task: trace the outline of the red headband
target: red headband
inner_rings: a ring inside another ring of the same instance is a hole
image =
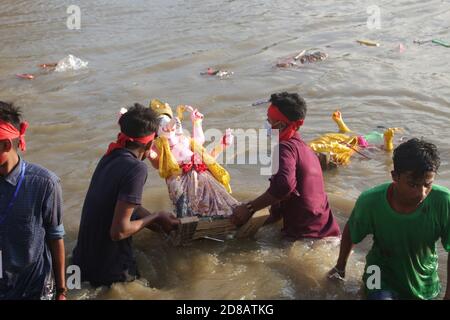
[[[271,104],[268,109],[267,113],[268,117],[274,120],[284,122],[287,126],[287,128],[286,128],[280,133],[279,140],[282,141],[290,139],[304,122],[304,119],[302,119],[294,121],[289,120],[278,108],[278,107],[272,104]]]
[[[105,155],[109,155],[113,150],[123,148],[125,147],[127,141],[136,142],[140,143],[145,146],[149,143],[154,140],[155,136],[155,132],[147,136],[136,138],[130,137],[125,134],[121,132],[118,135],[117,141],[115,142],[110,143],[110,144],[107,151]]]
[[[24,138],[26,130],[28,126],[28,122],[24,122],[20,123],[20,131],[17,130],[14,126],[7,122],[2,120],[0,120],[0,140],[10,140],[11,144],[13,139],[19,138],[19,146],[20,150],[25,151],[26,151],[26,143]]]

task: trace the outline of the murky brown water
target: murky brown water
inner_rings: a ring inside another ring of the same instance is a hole
[[[82,202],[92,173],[99,158],[117,132],[116,117],[118,109],[135,101],[146,103],[155,96],[172,104],[186,103],[198,106],[206,116],[204,128],[262,128],[265,117],[265,106],[251,107],[251,103],[280,90],[297,91],[305,97],[309,105],[308,117],[303,130],[304,138],[310,139],[324,132],[336,131],[330,116],[332,111],[340,107],[349,127],[357,132],[366,133],[380,125],[404,127],[407,136],[424,136],[439,145],[443,160],[438,183],[450,187],[450,146],[448,121],[450,113],[448,60],[450,49],[430,44],[416,45],[412,40],[438,38],[449,40],[450,3],[443,1],[378,1],[381,11],[381,30],[368,30],[366,9],[372,1],[311,1],[307,4],[298,1],[166,0],[83,1],[81,7],[81,30],[69,30],[66,26],[66,10],[72,1],[34,1],[2,0],[0,6],[0,98],[21,104],[30,123],[27,159],[41,164],[56,172],[63,181],[68,253],[72,250],[76,239]],[[172,248],[146,230],[135,238],[139,266],[150,285],[136,283],[95,290],[84,284],[82,290],[71,292],[71,298],[170,299],[241,299],[360,299],[360,281],[369,240],[351,258],[348,271],[349,279],[345,285],[329,284],[324,275],[334,264],[338,250],[335,245],[321,241],[317,243],[299,242],[287,247],[279,238],[276,227],[262,228],[254,240],[221,244],[205,240],[183,248]],[[378,153],[370,160],[354,159],[350,166],[325,174],[327,188],[341,225],[346,221],[351,204],[362,190],[389,179],[390,154]],[[266,189],[268,177],[260,176],[258,166],[229,165],[235,197],[242,200],[254,197]],[[37,72],[37,64],[56,61],[70,53],[90,62],[89,68],[75,72],[43,74],[32,81],[15,79],[14,73]],[[330,54],[327,61],[297,70],[280,70],[273,68],[274,60],[305,48],[318,48]],[[145,206],[152,210],[168,209],[170,204],[164,182],[151,170],[145,192]],[[231,79],[221,80],[198,76],[208,65],[235,71]],[[377,40],[382,44],[377,48],[357,45],[354,40],[362,38]],[[441,249],[440,275],[444,285],[446,256]],[[407,50],[400,54],[396,48],[401,42]]]

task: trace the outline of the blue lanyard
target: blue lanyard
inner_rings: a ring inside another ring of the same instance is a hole
[[[11,210],[13,206],[18,194],[21,187],[21,185],[24,179],[25,171],[25,163],[23,160],[21,167],[21,173],[20,178],[16,186],[16,188],[12,197],[8,205],[5,209],[0,215],[0,225],[2,224]]]

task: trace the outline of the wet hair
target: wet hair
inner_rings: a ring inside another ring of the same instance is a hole
[[[147,136],[153,133],[156,133],[158,128],[159,122],[158,115],[150,108],[145,107],[139,103],[135,103],[132,107],[130,107],[126,113],[122,115],[119,120],[119,124],[122,132],[128,136],[137,138]],[[142,144],[134,142],[127,142],[126,148],[136,149],[144,146]]]
[[[440,165],[440,157],[436,145],[421,139],[413,138],[401,144],[395,149],[393,154],[394,172],[397,174],[408,172],[412,172],[413,177],[418,178],[423,177],[426,172],[437,172]]]
[[[12,103],[11,103],[0,101],[0,120],[7,122],[12,125],[18,130],[20,131],[20,125],[22,121],[22,113],[20,107],[16,106]],[[13,147],[16,149],[18,148],[19,140],[18,138],[12,140]]]
[[[290,121],[294,121],[304,119],[306,115],[307,109],[305,100],[296,93],[280,92],[282,93],[276,93],[271,95],[270,102],[278,108],[280,112],[284,114]]]

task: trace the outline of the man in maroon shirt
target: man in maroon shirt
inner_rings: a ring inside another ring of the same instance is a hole
[[[276,222],[283,217],[283,235],[288,239],[293,241],[303,238],[321,238],[341,235],[339,228],[332,214],[325,191],[321,167],[317,156],[301,138],[297,131],[304,121],[306,113],[306,102],[298,94],[284,92],[277,94],[273,94],[270,100],[271,104],[268,109],[267,115],[270,128],[279,130],[279,143],[277,152],[279,153],[279,169],[270,179],[270,185],[267,191],[254,200],[236,207],[231,218],[232,222],[238,226],[243,224],[249,220],[254,212],[271,205],[270,214],[266,224]]]

